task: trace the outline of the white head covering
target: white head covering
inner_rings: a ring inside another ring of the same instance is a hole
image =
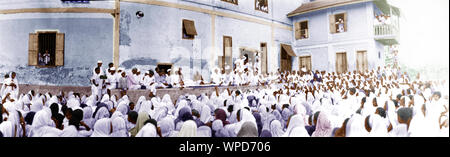
[[[101,107],[97,112],[95,116],[95,120],[98,120],[104,118],[108,118],[110,117],[109,113],[110,114],[107,108],[105,107]]]
[[[2,133],[4,138],[5,137],[12,137],[14,136],[13,131],[13,124],[9,121],[3,121],[0,125],[0,130]]]
[[[161,135],[164,137],[168,137],[173,130],[175,129],[174,119],[169,117],[167,117],[163,118],[159,123],[158,121],[158,124],[161,129]]]
[[[151,110],[152,106],[152,102],[148,100],[143,102],[142,103],[142,104],[139,110],[138,109],[138,113],[144,112],[151,115],[150,112],[151,114],[152,108]]]
[[[137,137],[160,137],[157,134],[157,132],[155,127],[152,123],[148,123],[141,128],[143,129],[140,129],[136,136]]]
[[[60,135],[62,131],[54,127],[50,127],[55,124],[54,123],[51,119],[51,113],[46,110],[37,111],[33,119],[31,136],[34,137],[41,137],[48,133],[50,133],[53,135],[58,136]]]
[[[283,132],[282,127],[280,121],[276,120],[273,120],[270,124],[270,130],[273,138],[274,137],[282,137],[284,133],[284,130]]]
[[[78,132],[75,126],[73,125],[69,125],[68,127],[64,127],[64,129],[61,134],[60,137],[78,137]]]
[[[197,131],[197,127],[195,122],[191,120],[189,120],[184,122],[180,131],[178,135],[178,137],[196,137]]]
[[[103,118],[98,120],[97,120],[94,126],[94,131],[91,137],[110,137],[110,133],[112,128],[111,127],[111,120],[108,118]]]
[[[200,119],[201,122],[206,123],[210,121],[211,117],[211,110],[209,106],[205,105],[203,105],[201,110]]]
[[[42,99],[38,98],[38,99],[32,101],[30,108],[31,111],[36,112],[40,111],[43,107],[43,104]]]
[[[369,120],[370,118],[371,131],[369,135],[373,137],[387,137],[388,135],[388,131],[385,122],[382,117],[377,114],[371,114]]]
[[[212,137],[211,128],[207,126],[202,126],[198,128],[197,131],[197,137]]]
[[[305,128],[303,118],[299,115],[295,115],[290,118],[288,127],[283,137],[310,137],[308,133]],[[296,129],[297,128],[299,129]]]
[[[351,117],[347,124],[346,129],[346,137],[364,137],[367,135],[367,131],[364,126],[364,119],[361,115],[357,114],[356,114]]]
[[[87,106],[88,107],[83,108],[83,122],[86,124],[91,128],[92,128],[94,124],[94,120],[96,119],[92,118],[93,111],[91,107]]]

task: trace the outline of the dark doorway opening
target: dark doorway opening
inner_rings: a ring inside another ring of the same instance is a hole
[[[38,36],[38,58],[38,62],[40,66],[55,66],[55,62],[56,38],[56,32],[51,32],[53,33],[39,33]]]

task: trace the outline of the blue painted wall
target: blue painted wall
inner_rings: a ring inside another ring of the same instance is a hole
[[[78,85],[89,85],[88,77],[92,75],[92,67],[96,64],[97,60],[102,60],[106,63],[112,61],[112,18],[44,18],[40,18],[32,19],[33,15],[26,15],[27,18],[21,19],[0,20],[0,58],[3,58],[0,65],[0,73],[3,74],[11,71],[15,71],[19,74],[18,77],[21,83],[33,84]],[[28,66],[28,43],[29,33],[33,33],[37,30],[57,30],[61,33],[65,33],[65,47],[64,66],[55,68],[37,68],[33,66]]]

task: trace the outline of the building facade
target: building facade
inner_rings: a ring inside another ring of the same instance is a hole
[[[127,69],[136,67],[144,70],[153,69],[158,66],[164,68],[181,68],[184,76],[192,79],[199,73],[208,81],[212,69],[216,67],[232,69],[234,61],[245,54],[249,55],[252,63],[256,55],[260,57],[263,72],[274,72],[278,70],[298,70],[303,66],[313,70],[346,71],[360,69],[371,69],[384,64],[384,48],[388,45],[394,45],[398,42],[395,32],[385,33],[390,26],[374,24],[374,15],[392,13],[392,7],[382,0],[341,0],[333,1],[323,0],[310,2],[306,0],[105,0],[97,1],[89,0],[73,2],[62,0],[1,0],[0,5],[0,75],[13,71],[17,72],[21,83],[43,85],[63,85],[88,86],[94,67],[98,60],[103,60],[105,70],[109,62]],[[331,17],[335,20],[341,17],[345,22],[342,31],[339,25],[330,26]]]
[[[398,18],[400,14],[398,8],[391,6],[384,0],[337,0],[333,1],[314,1],[303,4],[294,11],[287,15],[292,19],[295,28],[293,46],[298,56],[297,61],[298,65],[293,66],[305,67],[312,70],[323,70],[339,72],[339,73],[351,71],[362,71],[370,69],[374,69],[380,66],[384,66],[385,56],[386,49],[394,45],[398,44]],[[387,21],[379,17],[389,17]]]

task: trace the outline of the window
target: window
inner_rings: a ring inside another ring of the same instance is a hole
[[[347,31],[347,13],[342,13],[338,14],[330,15],[329,19],[330,21],[330,32],[333,34],[338,33],[342,33]]]
[[[182,34],[182,38],[184,39],[188,39],[193,40],[197,34],[195,26],[194,21],[188,20],[183,19]]]
[[[237,5],[238,5],[238,0],[220,0],[222,1],[230,3]]]
[[[255,0],[255,10],[258,10],[263,12],[268,13],[268,0]]]
[[[295,23],[295,36],[296,40],[303,39],[307,39],[309,36],[308,25],[308,21],[303,21],[301,22]]]
[[[45,32],[29,33],[29,48],[28,65],[32,66],[43,67],[47,67],[64,66],[64,40],[65,36],[64,33],[59,33],[55,31],[51,32]]]

